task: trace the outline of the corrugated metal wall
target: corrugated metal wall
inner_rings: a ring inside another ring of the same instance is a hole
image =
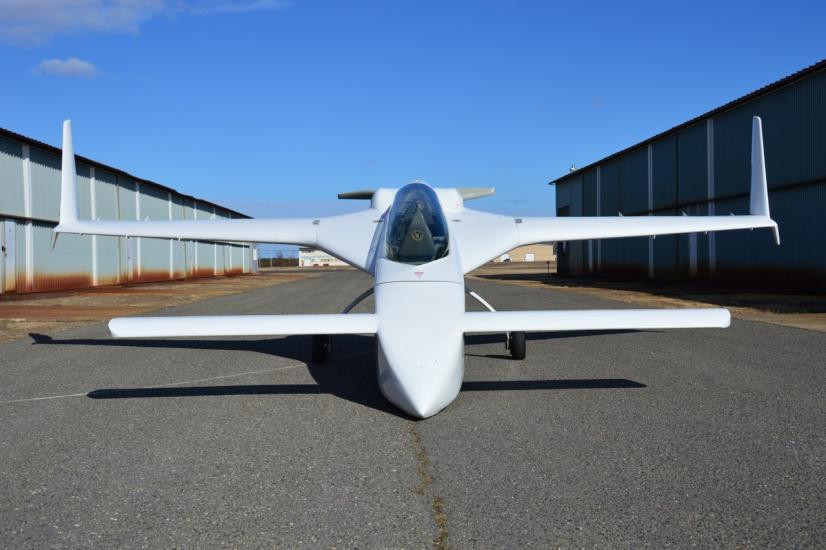
[[[740,231],[635,239],[605,240],[601,243],[579,245],[587,254],[562,254],[559,259],[560,273],[594,273],[615,276],[776,281],[826,289],[826,126],[826,70],[821,70],[685,127],[557,181],[557,215],[576,215],[573,204],[586,215],[668,215],[747,214],[750,168],[751,117],[762,116],[771,213],[780,226],[782,246],[774,246],[769,230]],[[589,269],[587,248],[594,248],[597,259]],[[577,250],[573,242],[565,244],[570,251]]]
[[[201,243],[159,239],[61,235],[54,249],[51,248],[52,229],[58,221],[60,186],[60,157],[58,151],[0,134],[0,293],[41,291],[130,282],[166,280],[191,277],[246,273],[250,271],[252,250],[249,245]],[[230,218],[231,213],[147,182],[142,182],[99,166],[77,161],[79,216],[89,219],[152,220]]]

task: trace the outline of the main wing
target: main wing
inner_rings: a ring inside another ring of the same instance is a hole
[[[54,234],[66,233],[214,241],[224,242],[276,243],[293,244],[321,249],[361,269],[369,271],[373,258],[374,247],[373,243],[381,213],[372,208],[353,214],[322,218],[204,220],[155,221],[94,220],[78,220],[76,171],[71,131],[71,122],[66,120],[63,127],[60,216],[59,224],[54,230]]]
[[[376,334],[378,322],[376,314],[354,314],[296,314],[274,315],[188,316],[113,318],[108,325],[110,333],[115,338],[200,337],[259,336],[337,334]]]
[[[512,331],[540,332],[609,330],[635,330],[691,328],[727,328],[730,324],[730,314],[728,310],[720,308],[687,308],[685,309],[625,309],[591,310],[524,311],[466,312],[463,318],[463,332],[468,333],[503,332]]]
[[[547,242],[646,236],[759,228],[772,228],[777,245],[780,241],[777,223],[770,217],[761,124],[760,117],[753,117],[752,142],[750,211],[749,215],[707,216],[638,216],[552,217],[544,218],[536,217],[514,218],[465,209],[453,216],[450,225],[451,234],[458,243],[465,273],[498,256],[522,245]]]

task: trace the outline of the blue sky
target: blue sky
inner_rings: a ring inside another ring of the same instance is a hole
[[[59,146],[61,119],[73,118],[77,153],[258,217],[320,215],[358,209],[359,203],[335,201],[336,192],[423,180],[435,186],[496,186],[496,197],[475,202],[474,207],[510,214],[551,215],[554,189],[546,184],[574,164],[583,166],[826,57],[826,2],[578,2],[460,1],[179,0],[0,0],[0,126]]]

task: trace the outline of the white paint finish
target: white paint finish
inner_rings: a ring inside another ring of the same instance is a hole
[[[464,333],[502,332],[507,331],[539,331],[544,332],[561,331],[671,329],[684,328],[727,328],[730,323],[730,314],[727,309],[717,308],[697,308],[693,309],[622,309],[598,310],[523,311],[467,312],[463,315]]]
[[[768,187],[765,163],[764,146],[762,138],[762,121],[760,117],[753,117],[752,134],[751,159],[750,194],[750,214],[755,215],[770,217],[770,212],[768,194]],[[776,225],[773,229],[773,234],[776,245],[780,244],[779,230]]]
[[[431,416],[452,402],[460,390],[463,374],[463,334],[470,332],[491,332],[726,327],[731,319],[726,309],[488,312],[464,312],[464,274],[484,262],[524,244],[695,232],[776,226],[766,211],[744,216],[678,216],[515,218],[466,209],[457,190],[435,189],[448,227],[449,253],[440,259],[416,266],[387,260],[386,219],[396,190],[378,189],[372,195],[370,208],[355,214],[318,219],[274,220],[216,220],[202,220],[113,222],[62,220],[56,232],[209,240],[216,242],[265,242],[297,244],[321,249],[342,258],[374,276],[376,314],[181,317],[112,319],[109,330],[117,337],[158,337],[365,333],[378,335],[378,383],[386,398],[416,418]],[[64,179],[63,186],[76,186],[73,177]],[[753,194],[765,193],[765,177],[760,190],[753,187]],[[217,271],[217,245],[213,248]]]
[[[379,319],[377,335],[379,388],[388,399],[410,415],[423,418],[436,414],[456,398],[460,389],[463,376],[463,346],[464,284],[455,282],[408,282],[377,283],[375,287],[376,314]],[[399,312],[424,312],[422,304],[426,304],[427,314],[399,314]]]
[[[257,336],[323,334],[376,334],[377,316],[373,314],[306,314],[304,315],[253,315],[173,317],[137,317],[115,318],[109,321],[108,327],[111,335],[118,338],[132,338],[217,336]]]

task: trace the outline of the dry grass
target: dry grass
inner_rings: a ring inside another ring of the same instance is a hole
[[[56,292],[0,296],[0,341],[11,340],[23,337],[32,332],[69,328],[120,316],[137,315],[166,307],[186,304],[209,298],[233,294],[313,276],[310,271],[281,271],[273,270],[261,274],[226,277],[215,277],[187,280],[112,286]]]

